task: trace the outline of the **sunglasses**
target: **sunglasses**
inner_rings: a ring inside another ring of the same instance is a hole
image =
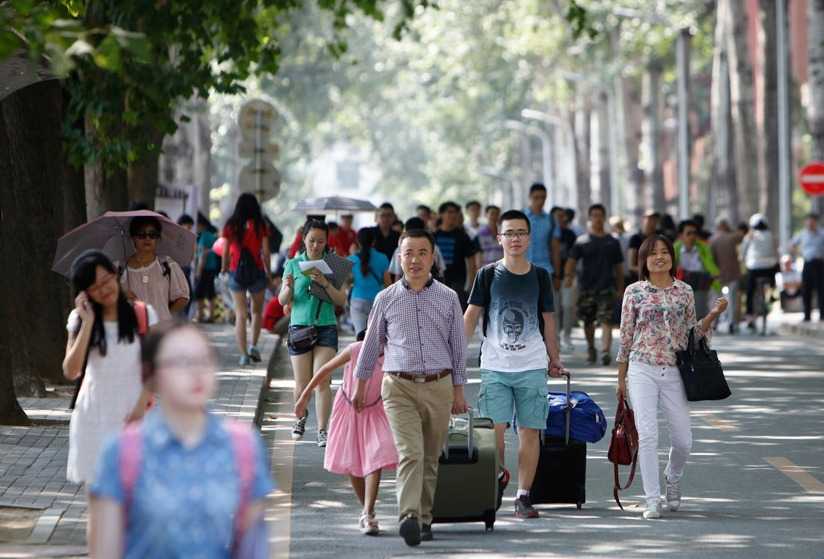
[[[160,233],[156,230],[141,230],[143,231],[138,231],[134,233],[133,237],[139,239],[157,239],[160,237]]]

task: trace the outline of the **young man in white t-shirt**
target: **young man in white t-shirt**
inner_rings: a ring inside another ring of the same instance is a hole
[[[558,351],[551,277],[547,271],[532,264],[525,256],[530,243],[530,223],[525,213],[510,209],[501,215],[498,222],[498,243],[503,247],[504,257],[493,265],[492,272],[478,271],[464,317],[467,339],[471,339],[483,310],[487,315],[481,357],[481,394],[479,398],[479,414],[493,420],[502,465],[504,461],[504,433],[513,414],[513,403],[518,419],[519,450],[518,487],[515,503],[515,516],[521,518],[538,518],[538,513],[532,506],[529,494],[540,454],[540,429],[545,428],[549,408],[547,398],[547,374],[558,378],[563,370]],[[499,477],[499,497],[509,480],[509,473],[505,468]],[[485,273],[492,273],[491,282],[485,280]]]

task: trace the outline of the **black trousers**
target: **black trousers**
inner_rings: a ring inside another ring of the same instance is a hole
[[[824,259],[812,259],[804,262],[802,274],[802,297],[805,321],[811,318],[813,292],[817,293],[819,313],[822,320],[824,320],[824,313],[821,312],[824,307]]]

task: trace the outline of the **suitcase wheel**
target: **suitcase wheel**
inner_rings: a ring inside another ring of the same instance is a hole
[[[485,531],[493,531],[494,529],[494,521],[490,522],[486,522],[485,525]]]
[[[496,512],[493,508],[492,510],[485,510],[484,515],[485,531],[494,531],[494,524],[496,517]]]
[[[577,509],[581,509],[582,508],[582,504],[583,503],[579,502],[577,504]]]

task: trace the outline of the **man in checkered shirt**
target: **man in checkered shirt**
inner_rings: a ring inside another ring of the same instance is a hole
[[[359,381],[353,400],[356,410],[363,410],[365,386],[383,347],[385,356],[382,398],[399,456],[396,481],[400,526],[399,530],[407,545],[416,546],[423,540],[431,540],[432,508],[437,477],[438,461],[444,443],[451,414],[464,413],[468,410],[462,387],[466,382],[466,336],[463,324],[463,314],[456,292],[431,278],[430,270],[434,262],[434,239],[428,231],[412,229],[401,235],[399,257],[404,274],[402,279],[379,293],[375,300],[355,372]]]

